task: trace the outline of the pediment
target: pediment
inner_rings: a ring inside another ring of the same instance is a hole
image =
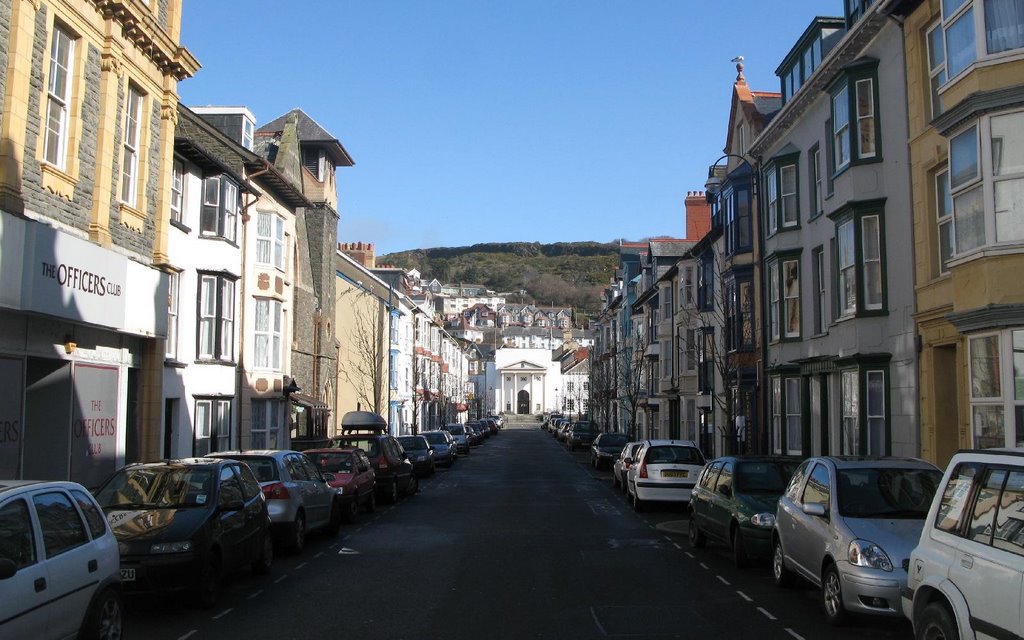
[[[523,360],[503,366],[500,370],[504,372],[521,371],[531,371],[546,372],[548,368],[532,362]]]

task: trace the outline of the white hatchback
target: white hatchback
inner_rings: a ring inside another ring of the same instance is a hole
[[[85,488],[75,482],[0,481],[0,590],[5,594],[0,600],[0,638],[121,638],[123,633],[123,610],[120,583],[120,566],[118,545],[97,503]]]
[[[645,440],[642,444],[632,460],[623,460],[624,465],[628,465],[626,476],[626,490],[635,511],[641,511],[645,502],[677,502],[683,504],[688,503],[697,479],[705,463],[705,457],[694,442],[682,440]]]

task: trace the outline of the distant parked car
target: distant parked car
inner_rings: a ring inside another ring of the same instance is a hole
[[[596,435],[596,426],[592,423],[587,421],[572,422],[566,433],[566,444],[569,451],[574,451],[578,448],[589,448],[593,442]]]
[[[435,431],[427,431],[419,433],[428,441],[434,453],[434,458],[435,464],[441,464],[450,469],[457,460],[457,451],[455,441],[453,437],[448,431],[441,430]]]
[[[426,438],[421,435],[410,435],[406,436],[399,436],[397,439],[402,446],[409,460],[413,465],[414,474],[420,477],[429,476],[435,472],[435,463],[434,452]]]
[[[667,502],[688,503],[698,475],[702,471],[705,461],[703,454],[693,441],[671,440],[645,440],[642,444],[627,473],[627,493],[631,499],[634,510],[640,511],[647,502]]]
[[[497,425],[499,429],[503,429],[505,423],[504,419],[501,415],[495,414],[491,414],[493,415],[486,416],[490,419],[494,420]]]
[[[497,435],[500,430],[498,424],[494,419],[487,417],[480,419],[479,423],[488,430],[490,435]]]
[[[621,453],[628,440],[627,434],[606,432],[598,434],[591,446],[591,466],[596,469],[607,467],[611,468],[615,461]]]
[[[777,503],[794,471],[802,459],[793,457],[727,456],[711,461],[706,465],[693,489],[689,507],[689,540],[692,547],[702,547],[708,537],[730,546],[736,567],[745,567],[751,557],[769,557]]]
[[[902,593],[902,611],[913,623],[916,638],[952,640],[985,637],[1024,638],[1024,621],[1021,617],[1022,596],[1020,590],[1024,573],[1024,448],[960,451],[950,460],[940,485],[930,505],[918,543],[910,556],[906,588]]]
[[[613,481],[613,487],[620,488],[624,491],[627,491],[626,482],[628,471],[639,449],[643,443],[642,441],[632,441],[625,444],[618,457],[613,463],[612,467]]]
[[[210,454],[206,457],[237,460],[246,464],[256,476],[266,500],[276,540],[292,551],[298,553],[304,548],[309,531],[322,530],[334,536],[338,533],[342,520],[342,506],[336,498],[336,491],[328,485],[319,468],[303,453],[287,450],[253,450],[241,452],[219,452]]]
[[[344,519],[350,523],[356,520],[360,507],[371,513],[376,509],[376,475],[365,452],[358,448],[341,448],[337,449],[312,449],[304,452],[321,471],[327,480],[327,484],[336,491]]]
[[[797,468],[778,503],[773,539],[772,574],[777,585],[788,586],[798,575],[820,589],[824,611],[828,622],[838,625],[846,621],[850,612],[888,616],[902,616],[901,591],[907,584],[907,568],[912,550],[919,540],[931,502],[941,478],[941,472],[928,462],[910,458],[882,457],[838,457],[822,456],[806,460]]]
[[[74,482],[1,480],[0,485],[0,603],[0,638],[57,639],[75,637],[92,638],[121,638],[124,631],[118,543],[105,521],[100,507],[84,487]]]
[[[365,411],[349,411],[342,417],[342,435],[331,438],[329,448],[360,448],[366,453],[376,474],[376,488],[378,497],[382,498],[390,504],[397,502],[399,494],[412,495],[419,491],[419,481],[414,473],[412,464],[406,457],[398,440],[387,433],[387,423],[376,413]]]
[[[457,454],[470,454],[469,436],[464,424],[452,423],[441,428],[451,434],[457,447]]]
[[[273,559],[273,541],[270,518],[259,482],[248,466],[238,461],[212,458],[192,458],[129,465],[117,471],[97,491],[95,495],[119,544],[122,585],[126,594],[186,592],[195,596],[200,605],[210,608],[219,598],[224,576],[245,566],[257,573],[268,573]]]

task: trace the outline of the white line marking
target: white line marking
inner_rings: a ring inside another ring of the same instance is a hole
[[[224,611],[214,616],[212,616],[212,619],[216,620],[221,618],[233,611],[233,608],[229,608]]]
[[[695,558],[694,554],[690,552],[686,551],[688,552],[684,552],[684,553],[688,558],[693,559]]]
[[[299,570],[308,565],[306,564],[308,563],[304,562],[299,564],[295,567],[295,570]]]
[[[257,590],[257,591],[250,595],[247,599],[254,599],[264,592],[261,590]]]
[[[677,543],[673,543],[676,549],[682,550],[682,546]]]
[[[723,576],[719,575],[716,575],[717,579],[721,582],[727,586],[731,586],[731,583],[726,580]]]
[[[702,568],[706,570],[709,570],[709,566],[702,562],[700,562],[699,565]]]
[[[798,640],[804,640],[804,638],[798,634],[793,630],[790,628],[785,628],[785,631]]]
[[[748,602],[753,602],[753,599],[745,594],[744,592],[737,590],[737,594],[743,599]]]
[[[324,554],[324,552],[320,552],[316,554],[315,554],[314,558],[319,558],[323,556]]]
[[[602,637],[607,637],[607,633],[601,624],[595,611],[592,605],[590,611],[594,622],[596,626]]]
[[[757,610],[770,620],[774,621],[774,620],[778,619],[776,617],[772,615],[772,614],[763,608],[758,606]]]
[[[179,637],[178,640],[185,640],[195,634],[198,633],[198,630],[194,629]]]
[[[673,542],[673,539],[670,537],[666,535],[664,536],[663,536],[665,540],[669,542]]]
[[[278,584],[284,580],[288,577],[286,573],[275,580],[274,579],[274,584]]]

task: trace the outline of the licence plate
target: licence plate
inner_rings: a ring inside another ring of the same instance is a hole
[[[688,471],[682,470],[665,470],[661,473],[662,477],[675,478],[688,478]]]
[[[136,568],[128,568],[126,569],[120,569],[120,576],[122,581],[131,582],[136,580]]]

